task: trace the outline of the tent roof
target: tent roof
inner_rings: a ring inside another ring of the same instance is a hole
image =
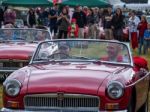
[[[26,6],[24,7],[28,6],[26,7],[30,6],[28,7],[42,6],[52,6],[53,5],[53,1],[51,0],[4,0],[2,3],[2,5],[6,6],[10,5],[11,6]]]
[[[110,6],[110,4],[105,0],[66,0],[68,1],[64,0],[66,1],[62,2],[63,5],[75,6],[79,5],[82,6],[95,7],[103,7]]]

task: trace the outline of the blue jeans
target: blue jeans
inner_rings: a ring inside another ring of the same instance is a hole
[[[139,37],[139,46],[138,53],[141,54],[142,47],[144,43],[144,38],[143,37]]]
[[[144,50],[143,51],[145,55],[148,51],[149,46],[150,48],[150,40],[145,40],[144,38]]]

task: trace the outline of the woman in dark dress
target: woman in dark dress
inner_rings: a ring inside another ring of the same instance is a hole
[[[124,23],[124,15],[123,17],[122,12],[120,8],[118,8],[117,7],[116,12],[112,19],[112,26],[111,27],[113,31],[114,39],[121,41],[123,40],[123,28],[125,24]]]
[[[68,28],[70,24],[70,18],[68,14],[68,9],[67,11],[66,7],[64,7],[61,14],[60,15],[60,16],[57,21],[58,26],[59,30],[58,39],[59,39],[65,38],[66,40],[68,32]]]

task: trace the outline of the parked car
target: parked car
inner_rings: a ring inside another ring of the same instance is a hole
[[[21,19],[16,19],[15,22],[14,26],[17,28],[23,28],[24,26],[24,21]]]
[[[150,23],[150,15],[147,15],[146,18],[147,22]]]
[[[148,101],[149,85],[149,77],[150,73],[148,72],[147,61],[140,57],[132,57],[130,49],[128,44],[116,41],[92,40],[84,39],[68,40],[58,40],[46,41],[39,44],[30,62],[30,64],[12,73],[5,81],[3,85],[4,90],[3,93],[3,102],[4,108],[2,108],[2,111],[20,112],[29,111],[42,111],[65,112],[97,112],[101,111],[126,112],[134,112],[140,109],[140,112],[147,112]]]
[[[49,30],[44,30],[29,28],[6,28],[4,29],[0,29],[0,82],[3,82],[9,74],[13,72],[13,71],[18,69],[24,66],[28,65],[29,61],[39,42],[46,39],[50,39],[50,35],[48,31]]]

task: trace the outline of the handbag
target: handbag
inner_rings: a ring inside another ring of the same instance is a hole
[[[62,19],[57,20],[57,23],[56,23],[59,27],[61,25]]]

